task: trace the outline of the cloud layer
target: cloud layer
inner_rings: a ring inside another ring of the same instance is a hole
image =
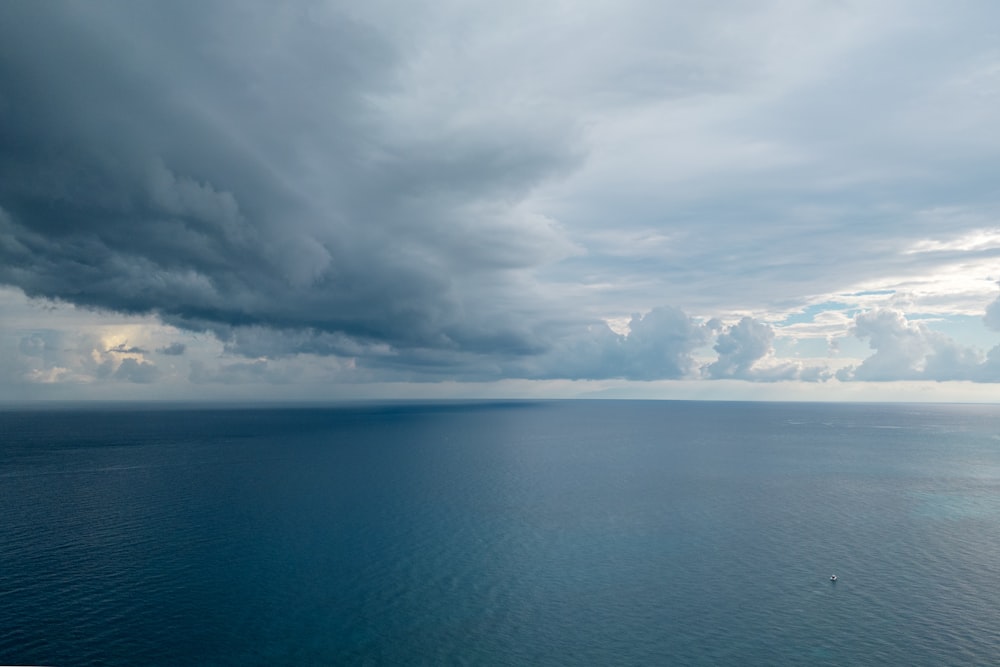
[[[1000,94],[1000,64],[991,27],[1000,21],[1000,7],[973,1],[952,12],[930,3],[733,2],[509,3],[501,7],[453,2],[158,3],[99,0],[65,5],[23,2],[0,3],[0,282],[33,297],[101,312],[154,317],[165,332],[149,341],[82,339],[40,324],[11,330],[6,374],[23,379],[155,383],[182,377],[196,385],[298,381],[302,359],[316,359],[340,381],[560,379],[807,381],[998,380],[996,343],[961,343],[941,329],[957,318],[975,319],[977,342],[1000,330],[1000,197],[991,178],[1000,156],[1000,130],[993,119]],[[796,357],[812,338],[869,351],[854,361],[815,360],[829,349]]]
[[[395,111],[374,96],[392,97],[400,56],[379,34],[338,11],[304,6],[296,10],[257,8],[236,10],[231,3],[183,4],[166,8],[150,3],[107,3],[59,8],[18,2],[4,7],[3,78],[8,101],[2,108],[0,183],[0,279],[30,294],[124,312],[155,312],[172,325],[229,335],[232,327],[253,325],[330,333],[401,347],[532,348],[532,335],[505,322],[519,310],[511,292],[524,288],[522,271],[574,251],[553,221],[518,207],[518,201],[541,181],[569,168],[578,159],[565,131],[534,118],[513,118],[502,126],[448,120],[400,134]],[[503,300],[512,304],[502,318],[486,303]]]

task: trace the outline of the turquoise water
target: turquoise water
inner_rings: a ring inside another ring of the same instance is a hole
[[[0,411],[0,663],[64,665],[133,664],[689,664],[693,665],[996,664],[1000,658],[1000,412],[997,406],[856,405],[564,401],[534,403],[378,405],[317,409],[219,410],[112,409]]]

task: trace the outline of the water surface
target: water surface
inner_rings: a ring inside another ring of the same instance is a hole
[[[990,664],[1000,655],[1000,410],[993,406],[861,405],[600,401],[376,405],[333,408],[192,410],[133,409],[0,410],[0,663],[97,664],[688,664],[697,665]]]

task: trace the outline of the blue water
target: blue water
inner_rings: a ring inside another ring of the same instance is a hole
[[[846,405],[596,401],[530,403],[386,405],[315,409],[221,410],[112,409],[0,410],[0,663],[68,665],[406,664],[967,665],[1000,663],[1000,406]]]

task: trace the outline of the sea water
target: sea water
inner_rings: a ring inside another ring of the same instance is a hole
[[[816,665],[967,665],[1000,663],[1000,406],[586,401],[359,405],[320,408],[160,409],[135,407],[0,410],[0,663],[61,665],[431,664]]]

